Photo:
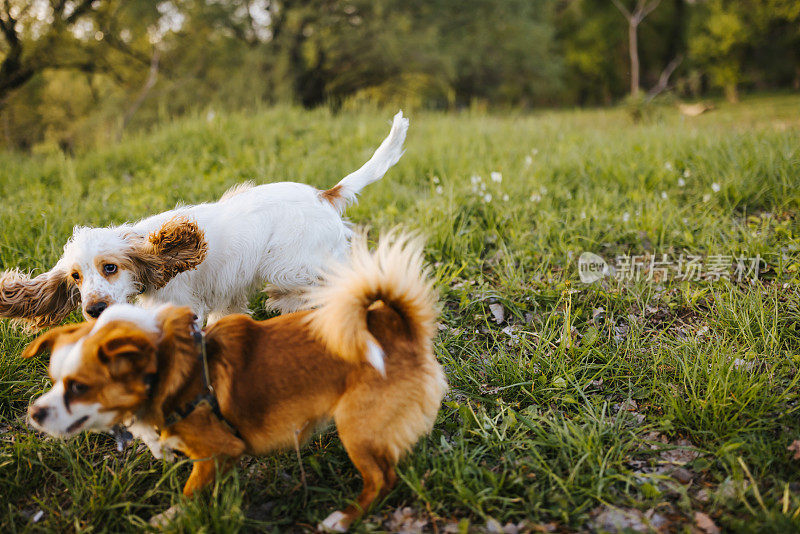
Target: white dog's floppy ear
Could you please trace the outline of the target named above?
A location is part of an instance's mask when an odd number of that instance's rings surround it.
[[[206,258],[207,246],[203,232],[195,222],[184,218],[176,218],[168,221],[157,231],[152,233],[146,240],[141,240],[135,243],[130,253],[130,258],[138,282],[144,285],[145,289],[160,289],[179,273],[196,268]]]
[[[59,268],[55,268],[50,271],[31,278],[17,270],[6,271],[0,274],[0,317],[11,318],[35,328],[39,328],[60,322],[71,312],[76,308],[80,300],[80,292],[76,285],[69,280],[67,273]]]

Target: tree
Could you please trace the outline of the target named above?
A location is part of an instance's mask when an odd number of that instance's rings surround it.
[[[426,102],[432,105],[469,104],[473,98],[501,104],[533,105],[554,97],[559,87],[562,61],[553,51],[554,35],[550,11],[553,1],[507,0],[499,3],[493,0],[322,0],[290,1],[284,0],[275,11],[271,26],[274,37],[268,44],[271,60],[275,62],[274,77],[292,80],[294,98],[309,107],[328,102],[336,105],[356,94],[402,92],[404,83],[427,93]]]
[[[48,69],[69,69],[85,72],[105,72],[121,78],[124,71],[131,71],[123,64],[132,60],[146,67],[150,62],[149,54],[134,45],[132,36],[145,35],[145,23],[158,19],[158,12],[152,2],[124,2],[120,0],[82,0],[78,1],[56,0],[0,0],[0,102],[4,101],[11,92],[25,85],[36,75]],[[125,26],[119,24],[120,15],[128,15]],[[113,59],[114,54],[124,56],[125,60]],[[139,44],[147,39],[139,39]]]
[[[706,71],[713,86],[722,88],[728,101],[735,102],[739,100],[739,87],[747,81],[758,87],[768,87],[767,81],[777,73],[788,71],[788,79],[792,78],[792,70],[796,69],[796,76],[800,79],[800,58],[797,51],[800,44],[800,32],[797,25],[800,20],[800,4],[795,0],[708,0],[699,6],[699,11],[690,41],[690,51],[693,59]]]
[[[630,10],[623,5],[620,0],[612,0],[616,8],[621,12],[628,22],[628,39],[630,63],[630,93],[633,98],[637,97],[640,89],[640,71],[638,41],[638,30],[639,26],[644,19],[657,8],[662,0],[637,0],[634,8]]]

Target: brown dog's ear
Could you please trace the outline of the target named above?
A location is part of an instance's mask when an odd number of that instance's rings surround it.
[[[155,346],[145,335],[131,330],[118,328],[111,331],[101,343],[98,349],[98,359],[107,366],[111,375],[115,377],[120,377],[133,372],[140,374],[146,374],[155,373],[157,369],[155,354]]]
[[[146,240],[134,244],[130,257],[138,282],[144,285],[145,289],[160,289],[179,273],[194,269],[205,259],[207,251],[207,244],[204,238],[204,233],[194,221],[179,217],[168,221],[157,231],[152,233]]]
[[[0,274],[0,317],[11,318],[35,328],[39,328],[60,322],[76,308],[80,300],[80,292],[76,285],[69,280],[67,273],[60,269],[55,268],[50,271],[31,278],[17,270],[6,271]]]
[[[54,328],[43,334],[38,337],[27,346],[20,355],[24,358],[30,358],[39,354],[47,350],[51,350],[56,341],[60,336],[72,333],[86,326],[88,323],[74,324],[66,325]]]

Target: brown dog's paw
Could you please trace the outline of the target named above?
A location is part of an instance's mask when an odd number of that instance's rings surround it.
[[[335,511],[319,524],[317,530],[320,532],[347,532],[350,525],[351,521],[342,511]]]
[[[152,516],[149,521],[149,526],[156,528],[162,528],[169,524],[179,513],[181,509],[180,505],[173,505],[162,513]]]

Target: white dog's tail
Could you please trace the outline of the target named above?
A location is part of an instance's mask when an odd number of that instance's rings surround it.
[[[321,193],[322,198],[329,201],[341,214],[347,206],[355,201],[358,193],[366,186],[381,179],[388,170],[399,161],[404,152],[403,146],[410,121],[404,117],[401,109],[394,117],[391,130],[388,136],[374,153],[370,160],[359,169],[343,178],[337,185],[330,189]]]
[[[366,361],[384,375],[385,371],[383,350],[368,329],[367,318],[369,308],[377,301],[381,301],[401,317],[404,326],[399,326],[398,334],[415,344],[429,346],[434,335],[436,318],[438,313],[436,294],[424,263],[421,239],[394,231],[381,238],[375,250],[369,252],[365,232],[361,232],[353,238],[348,262],[335,265],[323,276],[321,285],[311,288],[307,296],[307,305],[315,307],[308,316],[308,325],[331,351],[351,362]]]

